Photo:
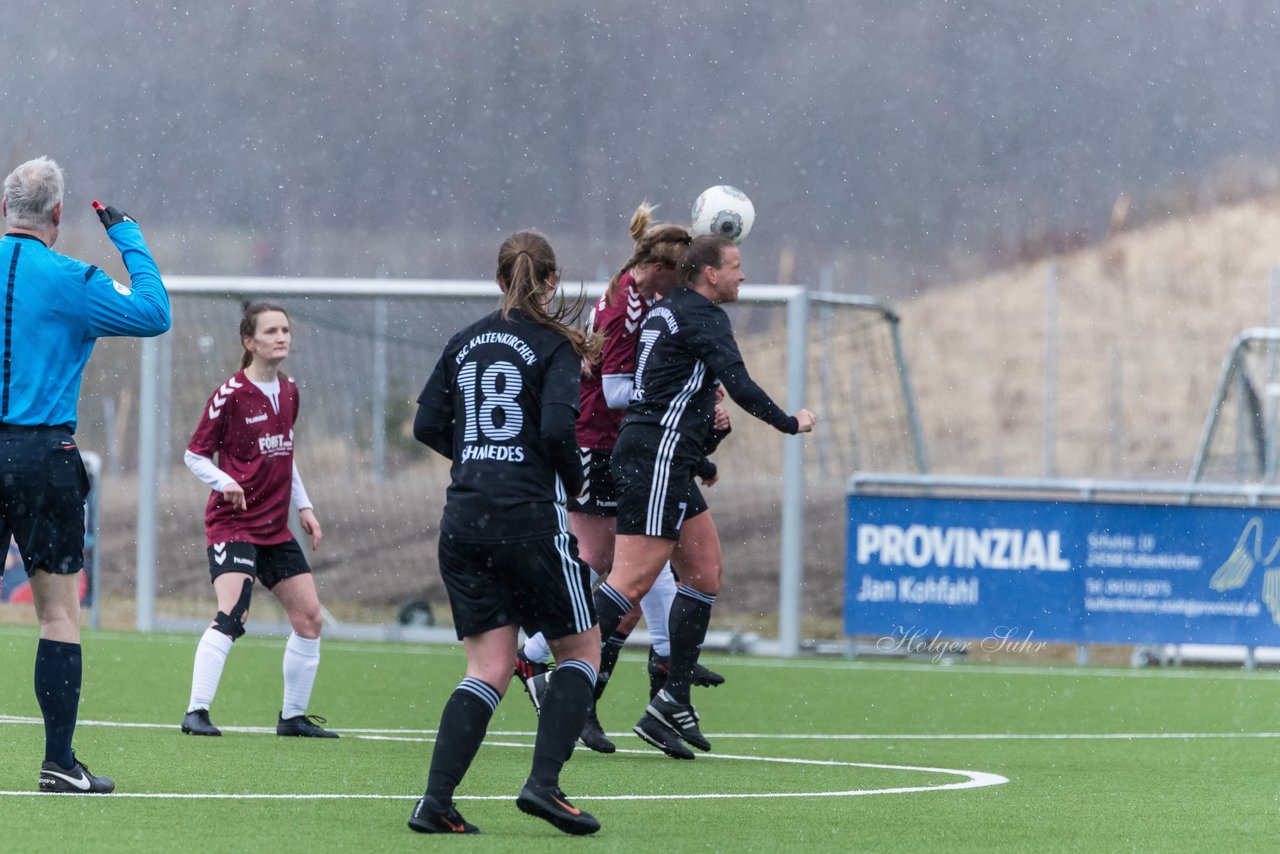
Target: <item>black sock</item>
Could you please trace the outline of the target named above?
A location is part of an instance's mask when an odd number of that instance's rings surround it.
[[[601,665],[596,680],[594,697],[597,701],[606,689],[612,671],[616,666],[620,653],[624,646],[629,635],[616,632],[606,639],[602,645],[601,652]]]
[[[627,597],[605,583],[599,586],[594,595],[594,602],[602,639],[608,639],[615,633],[624,616],[633,608],[634,604]]]
[[[651,700],[664,685],[670,668],[670,662],[669,657],[658,656],[655,648],[650,646],[649,651],[648,670],[650,687],[649,696]]]
[[[540,785],[549,786],[558,785],[560,771],[571,755],[576,741],[582,730],[593,704],[593,692],[596,674],[589,664],[576,659],[559,662],[540,711],[530,779]]]
[[[34,673],[35,694],[45,722],[45,761],[52,761],[64,768],[70,768],[74,762],[72,751],[72,739],[76,725],[82,681],[82,656],[80,644],[40,639],[37,648]]]
[[[497,690],[480,680],[467,676],[452,693],[443,710],[431,761],[426,794],[434,798],[447,808],[451,801],[454,791],[461,781],[484,739],[488,725],[501,697]]]
[[[670,667],[664,689],[675,701],[686,704],[690,702],[692,674],[708,629],[712,604],[716,596],[703,593],[682,584],[678,586],[670,611],[668,624],[671,648]]]

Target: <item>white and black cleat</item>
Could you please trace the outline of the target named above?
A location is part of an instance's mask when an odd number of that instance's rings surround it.
[[[685,760],[693,760],[696,756],[685,744],[678,733],[666,724],[647,712],[633,728],[634,732],[645,741],[660,750],[671,758]]]
[[[39,788],[40,792],[79,794],[102,794],[114,792],[115,782],[110,778],[93,775],[73,754],[73,762],[71,768],[64,768],[52,761],[46,761],[42,764],[39,779]]]
[[[712,745],[701,732],[698,726],[699,716],[692,705],[675,701],[664,691],[660,691],[651,701],[647,708],[647,714],[656,718],[678,733],[685,742],[702,751],[710,751]]]

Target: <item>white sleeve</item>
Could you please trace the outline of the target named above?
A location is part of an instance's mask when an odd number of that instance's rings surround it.
[[[294,505],[299,511],[312,508],[314,507],[307,494],[297,467],[296,462],[294,462],[292,470],[292,500]]]
[[[184,454],[184,462],[194,475],[214,491],[221,492],[235,481],[217,466],[211,459],[187,450]]]
[[[610,374],[602,376],[602,390],[608,407],[612,409],[625,409],[628,405],[634,390],[634,374]]]

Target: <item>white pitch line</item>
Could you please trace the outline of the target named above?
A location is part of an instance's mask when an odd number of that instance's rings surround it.
[[[868,769],[950,775],[965,778],[956,782],[932,785],[808,792],[714,793],[586,796],[575,795],[579,801],[702,799],[750,799],[792,797],[849,797],[883,794],[901,794],[968,789],[1006,784],[1009,778],[987,772],[945,768],[784,757],[768,757],[730,754],[704,754],[703,760],[711,760]],[[185,793],[137,793],[121,792],[97,796],[102,798],[291,800],[360,799],[410,799],[417,795],[343,794]],[[362,730],[353,737],[364,740],[410,742],[431,742],[420,730]],[[79,726],[173,729],[173,724],[97,721],[79,721]],[[34,725],[42,723],[42,719],[0,714],[0,724]],[[486,740],[485,746],[532,749],[532,744]],[[456,800],[508,800],[510,795],[470,796],[457,796]],[[0,790],[0,796],[46,796],[40,792]],[[223,728],[227,730],[256,733],[274,733],[274,729],[253,727]],[[653,751],[621,749],[618,753],[654,756]],[[533,733],[512,733],[531,737]]]
[[[831,733],[714,733],[718,739],[826,741],[906,741],[1095,740],[1280,739],[1280,732],[1143,732],[1099,733]],[[417,742],[433,740],[436,729],[389,728],[344,728],[338,731],[347,736],[371,740]],[[79,720],[77,726],[170,730],[178,728],[175,724],[167,723]],[[255,734],[275,734],[275,727],[233,726],[219,726],[222,731]],[[0,724],[43,725],[42,718],[0,714]],[[489,730],[489,736],[534,738],[535,732],[522,730]],[[634,752],[645,755],[652,751],[639,750]]]

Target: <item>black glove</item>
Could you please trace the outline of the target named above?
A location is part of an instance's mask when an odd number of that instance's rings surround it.
[[[91,204],[104,227],[108,229],[122,222],[137,222],[134,218],[112,206],[104,206],[95,200]]]

